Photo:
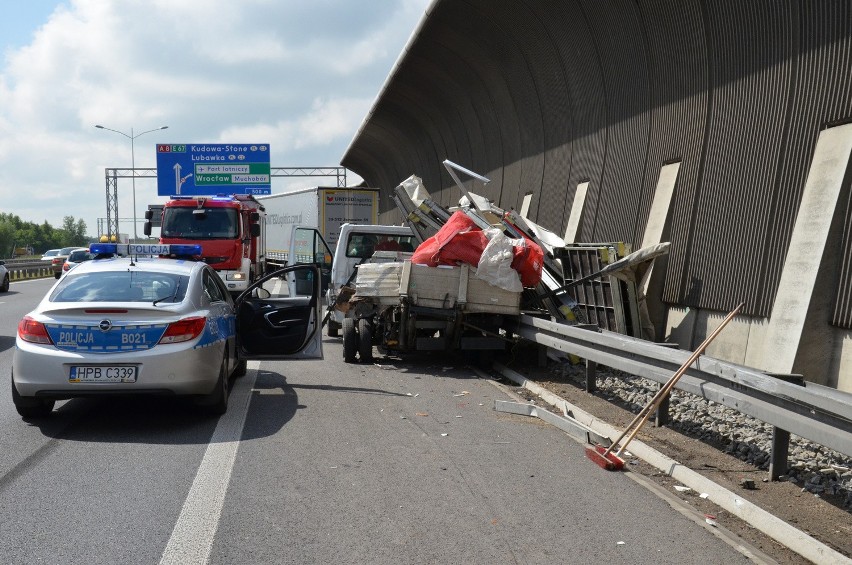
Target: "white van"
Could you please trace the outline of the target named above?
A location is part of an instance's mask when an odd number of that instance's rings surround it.
[[[337,337],[345,315],[342,311],[334,308],[337,296],[343,286],[354,284],[356,269],[358,265],[370,259],[375,251],[395,251],[411,253],[419,244],[409,226],[363,225],[346,223],[342,225],[334,254],[330,282],[326,295],[330,313],[327,323],[327,333],[329,337]]]

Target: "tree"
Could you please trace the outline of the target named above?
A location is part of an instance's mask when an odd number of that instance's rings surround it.
[[[61,228],[55,228],[46,221],[40,225],[30,222],[22,221],[20,217],[13,214],[0,212],[0,258],[13,256],[15,247],[32,247],[35,253],[42,253],[48,249],[75,246],[86,246],[89,240],[86,234],[87,225],[83,219],[76,219],[72,216],[63,217],[63,224]]]
[[[12,223],[6,219],[2,217],[5,214],[0,214],[0,257],[11,257],[13,253],[13,249],[15,236],[15,229]]]

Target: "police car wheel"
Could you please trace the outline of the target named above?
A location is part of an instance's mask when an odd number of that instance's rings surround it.
[[[240,377],[245,375],[247,371],[247,360],[244,359],[237,362],[234,369],[233,374],[236,377]]]
[[[25,419],[34,419],[47,417],[53,410],[56,401],[20,396],[14,383],[14,379],[11,379],[12,396],[13,402],[19,415]]]
[[[219,377],[213,391],[208,395],[201,398],[197,404],[203,408],[205,412],[211,415],[221,415],[226,413],[228,404],[228,390],[229,380],[227,371],[228,361],[227,352],[223,357],[219,372]]]
[[[358,349],[358,337],[355,324],[355,320],[352,318],[344,318],[342,325],[342,334],[344,363],[355,363]]]

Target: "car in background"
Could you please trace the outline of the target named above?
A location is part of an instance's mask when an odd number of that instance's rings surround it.
[[[176,259],[134,255],[86,261],[67,272],[19,323],[11,371],[12,400],[19,414],[26,419],[49,416],[57,400],[86,396],[159,394],[190,396],[208,413],[221,414],[227,410],[230,377],[245,374],[249,359],[322,358],[320,269],[314,264],[294,265],[272,272],[254,282],[234,300],[217,273],[205,262],[186,259],[201,255],[200,245],[186,246],[92,244],[92,253],[106,253],[106,246],[138,249],[150,247],[150,254],[172,256]],[[308,294],[291,296],[285,277],[304,271],[311,272],[306,278],[314,282]]]
[[[83,262],[91,260],[95,258],[95,255],[87,247],[82,249],[76,249],[72,251],[66,259],[63,265],[63,272],[66,272]]]
[[[51,261],[54,257],[58,255],[60,251],[60,249],[53,249],[45,251],[40,260],[45,261]]]
[[[5,261],[0,260],[0,292],[8,292],[10,285],[10,276],[7,268],[5,265]]]
[[[80,249],[85,249],[87,248],[75,247],[66,247],[59,250],[59,253],[51,259],[51,268],[56,279],[60,278],[64,271],[63,268],[65,261],[72,251]]]

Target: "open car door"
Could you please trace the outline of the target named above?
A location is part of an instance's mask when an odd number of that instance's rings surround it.
[[[292,228],[288,257],[288,265],[314,264],[319,266],[321,272],[322,292],[326,291],[330,282],[333,253],[316,227],[297,225]],[[305,278],[305,273],[295,272],[287,277],[292,295],[305,294],[312,283]]]
[[[270,273],[257,280],[238,296],[235,302],[236,320],[236,346],[239,359],[275,360],[299,358],[321,359],[323,355],[321,325],[321,269],[315,263],[289,266]],[[297,294],[291,294],[289,280],[292,276],[303,282]]]

